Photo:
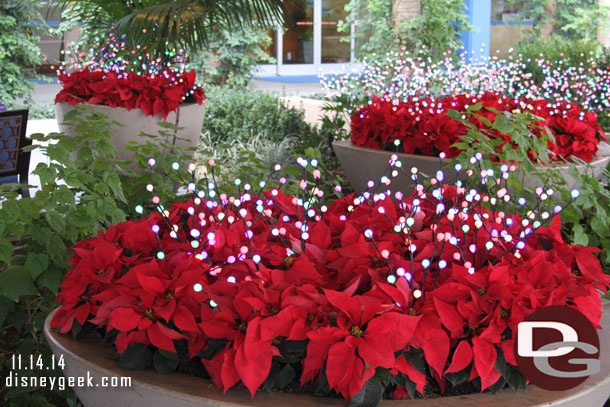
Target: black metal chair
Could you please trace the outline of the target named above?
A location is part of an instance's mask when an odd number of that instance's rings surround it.
[[[28,117],[28,110],[15,110],[0,112],[0,185],[10,183],[28,184],[28,177],[30,158],[30,152],[23,151],[23,148],[32,144],[31,140],[26,138],[26,129]],[[23,197],[30,197],[28,188],[20,188],[19,191]]]

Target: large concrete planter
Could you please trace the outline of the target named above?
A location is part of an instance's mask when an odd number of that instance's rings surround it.
[[[383,175],[390,177],[390,173],[388,165],[392,152],[357,146],[348,140],[333,141],[333,148],[342,167],[354,190],[358,193],[365,192],[367,181],[372,180],[377,184]],[[431,177],[440,169],[440,162],[438,158],[409,154],[398,154],[403,169],[409,174],[412,167],[417,167],[419,172]],[[590,163],[590,167],[583,165],[577,166],[578,171],[582,173],[586,172],[599,179],[610,162],[610,143],[601,143],[597,158]],[[401,174],[393,178],[389,189],[393,191],[406,191],[413,186],[414,182],[406,174]],[[575,180],[567,174],[568,167],[563,165],[550,165],[552,169],[560,172],[566,180],[569,188],[578,187]],[[449,159],[444,162],[445,174],[445,182],[453,184],[456,180],[456,173],[452,168],[448,168]],[[525,186],[535,185],[537,178],[529,177],[525,173],[521,178]],[[383,188],[376,186],[371,192],[380,192]]]
[[[296,407],[315,406],[347,406],[345,400],[318,398],[304,395],[258,392],[253,400],[247,391],[240,389],[232,389],[225,395],[215,390],[215,386],[209,381],[178,373],[164,375],[149,371],[128,371],[119,369],[114,358],[115,354],[113,347],[107,344],[100,345],[97,340],[74,339],[70,336],[57,334],[50,329],[51,314],[45,322],[44,333],[56,357],[62,354],[65,362],[65,376],[86,377],[89,373],[93,379],[94,387],[79,387],[74,389],[84,407],[106,407],[110,406],[133,407],[234,407],[242,406],[259,407],[286,406]],[[551,406],[574,407],[601,407],[610,395],[610,304],[605,304],[602,322],[603,330],[598,331],[600,338],[601,371],[587,379],[583,384],[571,390],[558,392],[547,391],[531,386],[525,391],[504,390],[495,395],[487,393],[440,398],[404,401],[383,401],[381,407],[510,407]],[[94,386],[102,382],[102,377],[127,377],[131,377],[131,387],[113,388]]]
[[[125,149],[129,141],[144,143],[151,139],[140,135],[141,133],[159,135],[159,130],[167,130],[160,127],[159,123],[164,121],[161,115],[147,117],[141,109],[128,110],[120,107],[114,108],[102,105],[87,105],[87,107],[97,112],[107,115],[110,119],[122,124],[123,126],[112,126],[113,142],[118,152],[118,158],[125,160],[133,160],[133,154]],[[168,140],[171,144],[182,147],[196,147],[199,141],[205,112],[205,104],[182,104],[176,112],[171,112],[165,121],[184,128],[176,132],[177,138],[172,137]],[[75,135],[74,127],[70,124],[66,123],[64,118],[67,113],[75,108],[68,103],[64,102],[55,104],[56,119],[60,131],[71,136]]]

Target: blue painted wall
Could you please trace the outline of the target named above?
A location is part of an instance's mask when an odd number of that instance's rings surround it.
[[[460,37],[464,45],[464,49],[467,53],[468,58],[473,56],[477,59],[481,56],[489,57],[490,51],[491,27],[491,18],[492,0],[464,0],[466,8],[465,12],[471,25],[477,28],[473,31],[460,33]]]

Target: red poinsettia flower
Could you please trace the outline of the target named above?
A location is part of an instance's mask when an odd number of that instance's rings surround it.
[[[117,74],[113,72],[99,71],[90,71],[87,67],[81,71],[59,76],[59,80],[63,83],[63,87],[56,97],[55,103],[68,102],[73,106],[80,103],[101,104],[113,107],[122,107],[128,110],[135,108],[141,109],[145,114],[153,116],[161,115],[165,120],[170,112],[176,111],[181,103],[188,98],[192,98],[196,103],[202,104],[204,99],[203,89],[195,83],[195,71],[179,73],[180,72],[165,71],[156,76],[138,75],[134,73],[127,73]]]

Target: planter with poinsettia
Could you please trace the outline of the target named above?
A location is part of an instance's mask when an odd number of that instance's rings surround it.
[[[231,389],[226,394],[216,391],[211,381],[181,373],[159,374],[151,370],[139,371],[120,369],[115,360],[115,349],[110,345],[105,345],[92,338],[76,339],[55,333],[50,327],[51,313],[45,325],[45,335],[55,355],[62,355],[65,365],[65,376],[86,377],[91,374],[94,383],[102,383],[103,379],[117,384],[111,388],[74,388],[84,407],[105,407],[109,405],[123,405],[135,407],[162,406],[185,407],[217,407],[290,405],[295,407],[320,405],[329,406],[345,406],[345,401],[304,395],[260,392],[253,400],[245,389]],[[610,304],[606,303],[601,323],[603,329],[600,333],[602,370],[574,389],[556,392],[543,390],[531,385],[525,391],[503,390],[496,394],[484,393],[438,398],[410,400],[406,402],[397,400],[383,400],[381,407],[411,406],[416,407],[464,407],[492,405],[498,407],[512,407],[516,405],[524,407],[541,406],[551,407],[588,406],[602,406],[610,395]]]
[[[501,210],[488,198],[502,193],[501,186],[489,185],[483,193],[448,185],[417,186],[408,196],[346,196],[323,205],[318,188],[308,188],[306,179],[299,182],[306,196],[294,197],[282,193],[283,178],[278,185],[256,193],[245,185],[236,196],[208,194],[191,185],[192,200],[162,207],[156,200],[153,212],[142,219],[120,223],[95,237],[77,243],[59,295],[60,308],[47,320],[45,332],[57,357],[63,357],[69,375],[133,376],[132,388],[75,388],[86,407],[115,404],[126,405],[219,406],[292,404],[299,405],[342,405],[341,396],[358,406],[375,406],[380,400],[461,395],[454,398],[415,401],[416,405],[498,404],[549,405],[595,405],[610,394],[608,354],[608,315],[604,316],[600,293],[610,286],[610,276],[604,274],[592,248],[566,244],[561,235],[559,217],[547,214],[545,202],[537,202],[526,220],[519,217],[523,210]],[[571,392],[549,392],[528,388],[515,357],[515,336],[518,324],[534,311],[551,304],[581,311],[601,335],[602,371]],[[311,171],[316,186],[321,176],[316,164],[300,158],[298,163]],[[118,370],[116,359],[122,368],[139,369],[155,368],[159,373]],[[472,173],[475,186],[487,175]],[[158,374],[176,371],[198,377]],[[399,405],[400,401],[383,401],[384,405]],[[83,339],[66,339],[68,332]],[[301,392],[290,395],[270,391]]]
[[[577,171],[599,179],[610,162],[610,145],[598,124],[594,113],[584,112],[576,105],[564,103],[552,105],[543,100],[515,100],[489,93],[475,98],[459,95],[447,97],[438,101],[427,99],[402,101],[396,104],[389,98],[374,98],[370,104],[359,109],[351,117],[352,125],[351,141],[334,141],[333,147],[346,175],[357,192],[361,193],[366,190],[368,181],[372,180],[377,186],[383,174],[389,178],[388,164],[393,154],[396,154],[408,176],[411,167],[417,167],[421,173],[433,177],[439,169],[439,153],[444,152],[447,157],[455,157],[461,152],[460,148],[455,147],[456,143],[464,145],[462,137],[468,135],[470,128],[486,135],[485,143],[494,143],[493,148],[500,152],[507,144],[514,149],[520,148],[514,137],[519,132],[541,137],[547,128],[555,139],[555,143],[548,142],[548,151],[553,154],[550,164],[535,167],[542,171],[550,168],[562,175],[570,189],[578,185],[568,173],[569,166],[561,162],[574,157],[584,160],[587,164],[575,164]],[[409,176],[394,178],[391,190],[406,190],[414,185]],[[538,118],[515,123],[507,117],[516,113],[531,112]],[[525,186],[533,185],[537,178],[522,173],[520,177]],[[454,182],[457,176],[455,172],[447,171],[445,181]],[[448,110],[453,110],[462,114],[461,120]],[[530,149],[529,158],[534,159]],[[523,127],[528,122],[533,126]]]
[[[169,71],[165,74],[152,77],[130,73],[116,74],[112,72],[94,71],[85,70],[59,77],[64,86],[56,97],[55,104],[56,117],[60,131],[68,135],[75,134],[74,126],[64,119],[67,113],[73,110],[75,105],[85,103],[93,111],[106,115],[109,119],[118,123],[112,125],[113,143],[117,149],[119,159],[132,160],[134,155],[125,149],[129,142],[145,143],[151,139],[140,134],[159,135],[161,130],[169,133],[166,143],[186,148],[192,148],[198,145],[205,112],[203,89],[195,84],[195,71],[181,74]],[[171,123],[181,129],[164,129],[158,124],[165,121]]]

